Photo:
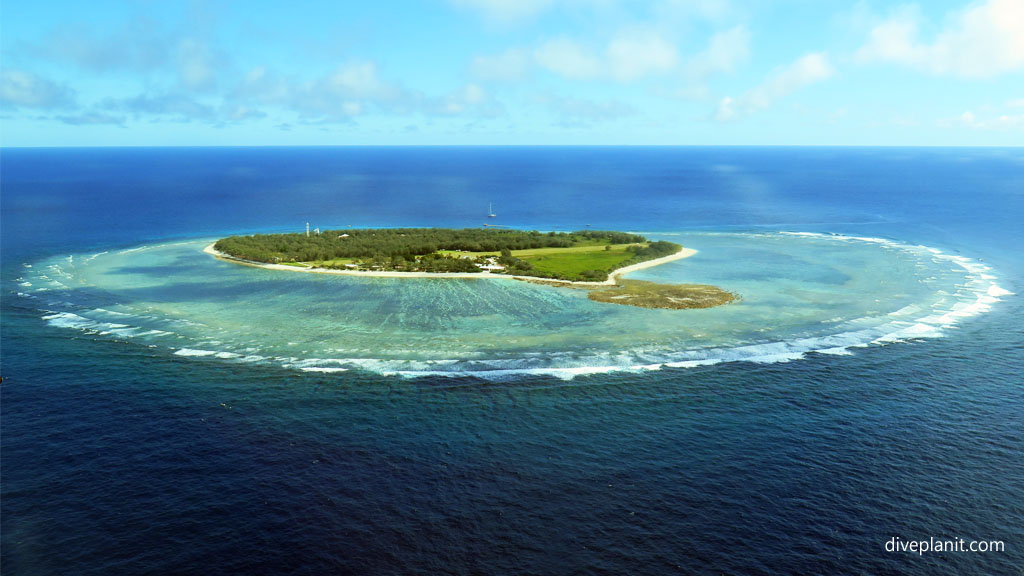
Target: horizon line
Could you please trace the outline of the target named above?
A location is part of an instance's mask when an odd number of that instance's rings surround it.
[[[302,148],[935,148],[1024,148],[1024,144],[1015,145],[1011,144],[556,144],[546,143],[544,144],[134,144],[112,145],[35,145],[13,146],[0,144],[0,150],[33,149],[86,149],[163,148]]]

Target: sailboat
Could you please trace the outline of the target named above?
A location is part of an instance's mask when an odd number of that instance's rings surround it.
[[[493,212],[493,208],[491,203],[489,203],[489,211],[488,217],[491,218],[495,218],[496,216],[497,215]]]

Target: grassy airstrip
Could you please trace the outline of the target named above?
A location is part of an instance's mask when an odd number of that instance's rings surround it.
[[[603,270],[616,269],[621,263],[633,258],[633,253],[628,251],[629,247],[645,247],[645,244],[618,244],[610,245],[597,242],[592,242],[565,248],[541,248],[510,251],[512,256],[530,264],[536,270],[557,277],[576,277],[586,270]],[[465,252],[444,250],[438,253],[450,257],[467,257],[474,258],[499,257],[500,252]]]

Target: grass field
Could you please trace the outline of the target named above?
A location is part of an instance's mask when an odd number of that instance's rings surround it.
[[[586,270],[606,270],[617,267],[619,263],[628,260],[633,257],[633,253],[627,251],[625,245],[606,250],[602,247],[596,250],[582,250],[564,249],[559,252],[550,252],[539,254],[518,256],[523,260],[528,262],[536,269],[542,272],[555,273],[561,276],[575,276]]]
[[[621,244],[609,245],[599,242],[588,242],[565,248],[543,248],[511,251],[513,256],[529,263],[539,272],[556,275],[558,277],[568,279],[580,279],[580,273],[589,270],[607,270],[615,268],[621,263],[633,257],[633,253],[626,251],[629,246],[644,246],[640,244]],[[498,252],[475,252],[439,251],[439,254],[456,257],[500,256]]]

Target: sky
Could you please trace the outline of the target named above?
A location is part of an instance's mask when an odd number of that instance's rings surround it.
[[[931,0],[916,2],[805,0],[434,0],[374,2],[156,1],[5,1],[0,4],[0,146],[387,145],[876,145],[1017,146],[1024,144],[1024,0]]]

